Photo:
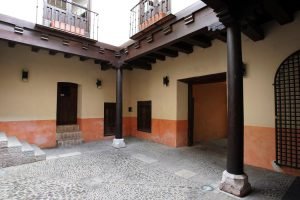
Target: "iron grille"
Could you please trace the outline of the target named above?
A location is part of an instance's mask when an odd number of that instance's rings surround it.
[[[300,50],[288,57],[279,67],[276,73],[274,84],[275,88],[275,98],[276,130],[276,163],[281,166],[285,166],[300,169]]]

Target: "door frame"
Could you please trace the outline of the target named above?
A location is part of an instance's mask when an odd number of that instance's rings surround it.
[[[197,84],[201,84],[214,83],[223,82],[227,80],[227,74],[226,72],[222,72],[222,73],[211,74],[207,75],[194,77],[177,80],[179,81],[188,84],[188,146],[193,146],[194,142],[194,106],[193,89],[193,85]]]

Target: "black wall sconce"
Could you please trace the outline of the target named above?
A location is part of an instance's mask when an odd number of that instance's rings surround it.
[[[163,78],[163,85],[167,87],[169,86],[169,81],[170,83],[169,78],[170,77],[166,76],[164,77]]]
[[[24,69],[22,71],[22,81],[27,82],[29,79],[29,71]]]
[[[97,78],[96,85],[98,89],[100,89],[102,85],[102,81],[98,79]]]

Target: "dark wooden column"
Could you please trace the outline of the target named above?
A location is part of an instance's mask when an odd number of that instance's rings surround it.
[[[122,133],[122,105],[123,101],[122,96],[122,86],[123,76],[123,72],[121,67],[118,67],[116,70],[116,76],[117,74],[116,81],[116,133],[115,138],[117,139],[121,139],[123,138]]]
[[[243,161],[244,156],[243,152],[244,146],[244,126],[243,95],[243,83],[242,60],[241,33],[240,26],[238,22],[234,21],[227,27],[227,51],[228,67],[227,71],[228,97],[228,127],[229,131],[228,140],[227,168],[227,170],[230,174],[239,175],[244,174],[244,165]]]

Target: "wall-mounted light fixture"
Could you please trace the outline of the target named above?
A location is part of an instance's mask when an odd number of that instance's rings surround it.
[[[22,71],[22,75],[21,79],[22,77],[22,81],[27,82],[28,82],[29,78],[29,71],[25,69],[23,69]]]
[[[167,87],[169,86],[169,81],[170,83],[169,78],[170,77],[166,76],[164,77],[163,78],[163,85]]]
[[[100,89],[102,85],[102,81],[99,79],[97,79],[96,84],[97,88]]]

